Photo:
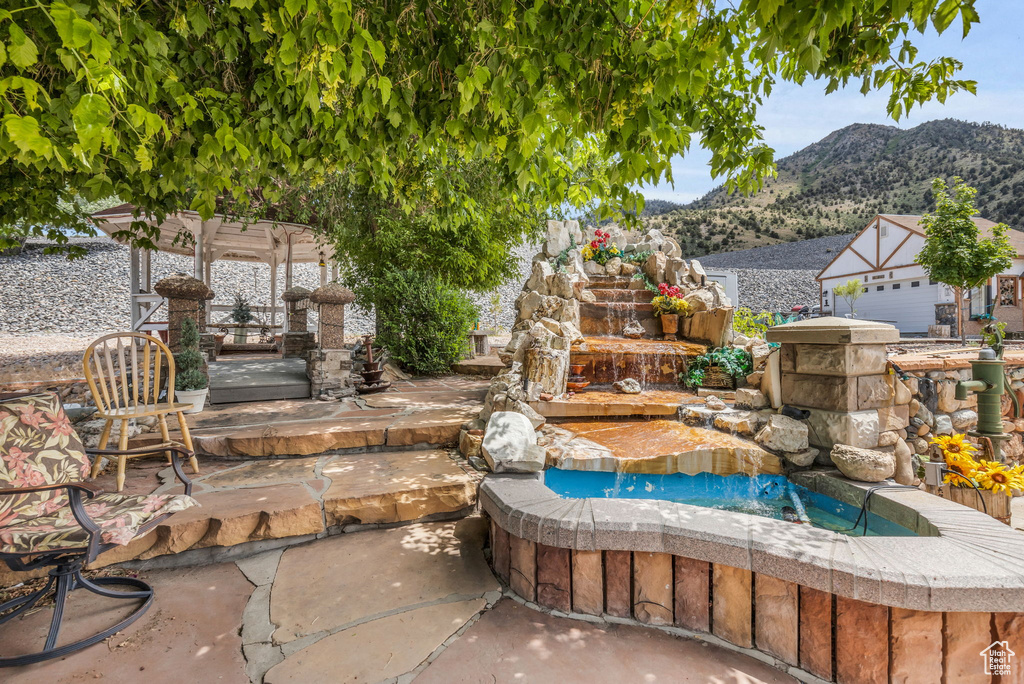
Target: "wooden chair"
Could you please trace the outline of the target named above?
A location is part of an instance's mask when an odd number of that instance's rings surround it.
[[[120,421],[118,452],[126,452],[128,441],[128,420],[151,416],[156,416],[161,432],[162,444],[145,450],[145,454],[159,452],[161,447],[182,447],[191,454],[189,460],[194,473],[200,472],[184,413],[191,405],[174,401],[175,364],[173,356],[167,346],[157,338],[141,333],[115,333],[101,337],[90,344],[86,351],[83,362],[85,376],[97,407],[96,417],[106,420],[98,446],[100,450],[106,449],[114,421]],[[176,414],[182,438],[182,443],[171,441],[166,418],[167,414]],[[122,491],[127,459],[141,454],[118,454],[117,491]],[[91,478],[98,475],[102,459],[96,458],[92,465]],[[171,462],[171,452],[166,450],[167,459]]]

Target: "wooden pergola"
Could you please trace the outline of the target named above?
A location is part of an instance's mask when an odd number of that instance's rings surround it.
[[[288,326],[283,306],[278,303],[277,282],[278,267],[285,267],[285,290],[292,287],[293,265],[297,263],[319,263],[321,286],[328,281],[328,263],[334,259],[330,248],[319,243],[310,227],[302,224],[267,220],[248,222],[236,221],[219,214],[205,221],[194,211],[185,211],[171,215],[161,222],[145,215],[135,216],[136,206],[125,204],[97,212],[91,215],[97,227],[112,238],[117,231],[127,229],[133,221],[142,220],[160,229],[160,235],[155,243],[158,251],[190,256],[194,259],[194,277],[211,286],[212,263],[221,260],[264,263],[270,266],[270,294],[269,323],[276,326],[280,310],[283,324]],[[131,247],[131,315],[133,331],[158,329],[161,325],[148,321],[164,302],[163,298],[152,290],[151,251]],[[211,323],[212,311],[229,311],[232,307],[223,304],[207,308],[207,324]],[[336,264],[333,268],[333,278],[338,277]]]

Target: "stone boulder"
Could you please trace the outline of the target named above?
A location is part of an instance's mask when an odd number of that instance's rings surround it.
[[[710,395],[705,400],[705,407],[714,411],[721,411],[727,408],[725,402],[715,395]]]
[[[697,313],[706,311],[712,308],[714,299],[713,294],[706,289],[698,289],[690,292],[682,298],[689,304],[691,313]]]
[[[605,275],[605,267],[595,261],[584,261],[584,272],[588,275]]]
[[[896,467],[896,459],[894,454],[870,449],[856,447],[840,444],[835,444],[830,454],[830,458],[843,475],[852,480],[867,482],[880,482],[890,478],[894,475]]]
[[[643,267],[643,271],[648,278],[652,283],[657,284],[665,282],[665,274],[667,263],[667,258],[665,254],[661,252],[653,252],[644,263]]]
[[[793,465],[799,467],[807,467],[813,464],[816,460],[819,454],[819,450],[815,448],[809,448],[805,450],[797,453],[783,453],[784,459]]]
[[[682,256],[682,251],[678,242],[672,238],[666,238],[661,246],[661,250],[665,253],[668,258],[676,258]]]
[[[689,270],[689,278],[694,281],[695,284],[700,285],[703,283],[706,278],[706,273],[699,261],[695,259],[690,261]]]
[[[493,472],[537,472],[543,469],[545,462],[545,450],[537,445],[537,436],[533,426],[528,418],[520,413],[504,411],[492,413],[488,421],[481,447],[482,454]]]
[[[548,279],[554,275],[554,270],[549,262],[545,260],[532,262],[531,273],[525,284],[526,290],[535,291],[542,295],[546,295],[550,294],[548,287]]]
[[[548,257],[557,257],[563,250],[567,250],[571,247],[569,230],[568,232],[565,225],[562,221],[549,220],[547,223],[547,240],[545,244],[545,252]]]
[[[613,388],[618,391],[627,394],[639,394],[643,390],[640,384],[636,379],[630,378],[627,378],[613,383]]]
[[[935,414],[933,432],[937,435],[950,435],[954,433],[954,427],[950,416],[943,414]]]
[[[568,345],[561,336],[551,335],[567,348],[558,348],[553,339],[547,338],[535,339],[532,346],[525,352],[524,374],[527,398],[531,401],[538,401],[540,393],[548,393],[558,397],[565,392],[569,368],[569,354]]]
[[[769,401],[762,391],[758,389],[748,388],[740,388],[735,391],[734,405],[738,408],[761,409],[765,408],[769,406]]]
[[[950,414],[949,417],[953,428],[959,431],[965,431],[975,426],[978,421],[978,415],[975,411],[967,409],[960,409]]]
[[[904,485],[913,485],[917,479],[916,472],[913,461],[913,451],[904,439],[898,439],[895,444],[894,452],[895,466],[894,478],[897,483]]]
[[[622,260],[618,257],[610,258],[605,265],[605,273],[609,276],[617,276],[621,274]]]
[[[665,281],[670,285],[678,286],[682,287],[686,285],[687,281],[688,268],[686,263],[683,259],[676,257],[671,257],[667,259],[665,274]]]
[[[727,411],[716,414],[714,418],[714,426],[718,429],[722,431],[748,436],[752,436],[756,434],[762,422],[762,417],[755,411]]]
[[[577,220],[568,220],[564,222],[564,228],[571,238],[575,240],[576,244],[579,245],[583,243],[583,233]]]
[[[755,441],[767,450],[787,454],[798,454],[808,450],[809,429],[805,423],[781,414],[774,414],[768,417],[767,425],[756,434]],[[814,456],[809,459],[813,462]]]

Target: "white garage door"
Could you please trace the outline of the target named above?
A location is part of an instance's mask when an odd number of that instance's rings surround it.
[[[883,321],[893,323],[902,334],[919,333],[926,333],[929,325],[935,324],[935,305],[938,301],[938,285],[930,285],[927,278],[914,280],[896,281],[878,281],[865,285],[868,291],[856,302],[857,318]],[[845,300],[839,299],[836,308],[838,315],[843,315],[849,311]]]

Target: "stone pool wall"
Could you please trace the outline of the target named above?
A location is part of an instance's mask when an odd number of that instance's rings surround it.
[[[782,670],[796,668],[825,680],[846,683],[915,682],[1019,682],[1023,677],[993,678],[985,675],[981,652],[994,641],[1021,642],[1024,637],[1024,614],[1011,612],[933,612],[891,607],[849,598],[742,568],[665,553],[612,550],[586,551],[550,546],[515,536],[491,520],[492,568],[515,594],[527,601],[558,612],[632,619],[646,625],[673,626],[692,632],[710,634],[741,649],[753,649],[771,657]]]

